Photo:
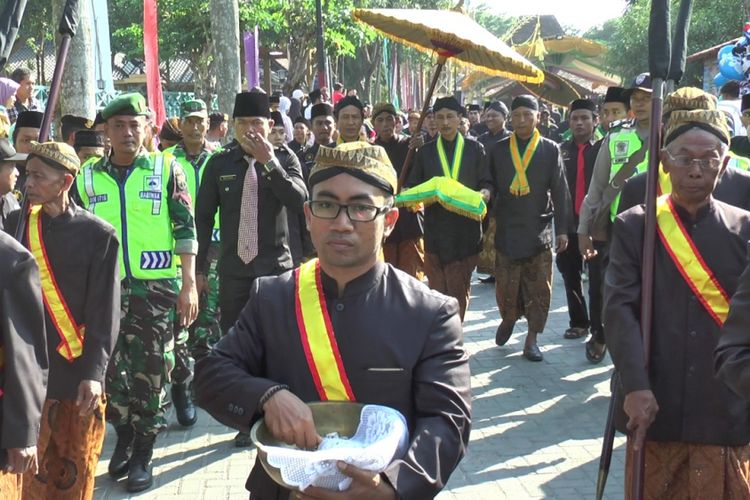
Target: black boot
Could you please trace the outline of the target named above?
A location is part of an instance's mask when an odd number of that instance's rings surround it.
[[[197,414],[190,393],[190,387],[186,384],[173,384],[171,390],[172,401],[174,402],[177,419],[180,425],[184,427],[191,427],[197,422]]]
[[[127,484],[127,492],[139,492],[147,489],[151,487],[153,483],[152,466],[151,462],[156,435],[152,435],[136,434],[133,445],[133,453],[130,462]]]
[[[110,476],[114,479],[118,479],[125,476],[128,472],[130,456],[132,449],[134,434],[134,428],[129,424],[115,427],[118,439],[112,456],[109,463],[108,470]]]

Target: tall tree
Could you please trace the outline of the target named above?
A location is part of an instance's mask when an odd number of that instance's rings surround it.
[[[78,4],[78,22],[76,34],[72,41],[61,83],[59,116],[70,114],[86,117],[93,119],[96,112],[96,103],[95,98],[96,84],[93,43],[93,35],[92,31],[93,21],[91,2],[81,0]],[[59,22],[66,0],[55,0],[53,4],[53,18]]]
[[[220,74],[217,79],[216,84],[218,99],[219,111],[227,114],[231,113],[236,94],[240,91],[241,85],[239,21],[239,9],[238,0],[210,0],[211,14],[211,29],[214,37],[215,59],[214,58],[215,68],[220,68]]]

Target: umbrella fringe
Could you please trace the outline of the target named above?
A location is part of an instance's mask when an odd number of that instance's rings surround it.
[[[522,75],[508,71],[496,70],[483,66],[471,63],[456,57],[452,57],[461,65],[490,75],[503,77],[519,81],[535,84],[541,84],[544,80],[544,75],[542,71],[526,62],[522,60],[516,62],[522,66],[533,75]],[[351,13],[356,20],[368,26],[383,36],[390,39],[423,52],[427,52],[426,47],[414,42],[384,31],[361,19],[356,10]],[[444,32],[435,29],[425,28],[425,32],[429,34],[431,39],[436,39],[451,45],[458,45],[447,40]],[[467,40],[462,40],[462,45],[467,45],[476,50],[487,50],[487,47],[475,44]],[[390,19],[388,17],[369,13],[382,20]],[[432,51],[437,55],[437,49]],[[522,55],[518,54],[521,59]]]

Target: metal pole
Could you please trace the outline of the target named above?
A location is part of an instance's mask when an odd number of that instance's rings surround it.
[[[326,87],[327,78],[326,71],[326,63],[323,34],[322,13],[322,9],[321,0],[316,0],[316,53],[317,67],[316,88],[320,89],[321,88]]]

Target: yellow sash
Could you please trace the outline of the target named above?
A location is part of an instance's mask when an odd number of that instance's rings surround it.
[[[525,150],[523,155],[520,154],[516,134],[512,133],[509,141],[511,157],[515,171],[515,175],[510,186],[510,192],[515,196],[523,196],[530,193],[530,188],[526,174],[527,169],[540,141],[541,133],[535,129]]]
[[[354,401],[355,397],[346,374],[328,312],[321,282],[319,259],[313,259],[301,265],[295,272],[295,301],[297,322],[302,344],[311,374],[321,401]]]
[[[47,255],[42,236],[42,230],[40,222],[41,206],[34,206],[31,210],[28,229],[29,249],[34,257],[39,268],[43,300],[46,310],[60,337],[61,341],[56,350],[67,360],[71,362],[82,355],[85,330],[85,326],[77,324],[70,311],[53,274]]]
[[[657,228],[661,241],[674,263],[693,292],[719,326],[722,326],[727,316],[729,308],[729,298],[716,279],[713,273],[708,267],[685,229],[676,212],[670,195],[663,195],[657,199]]]

